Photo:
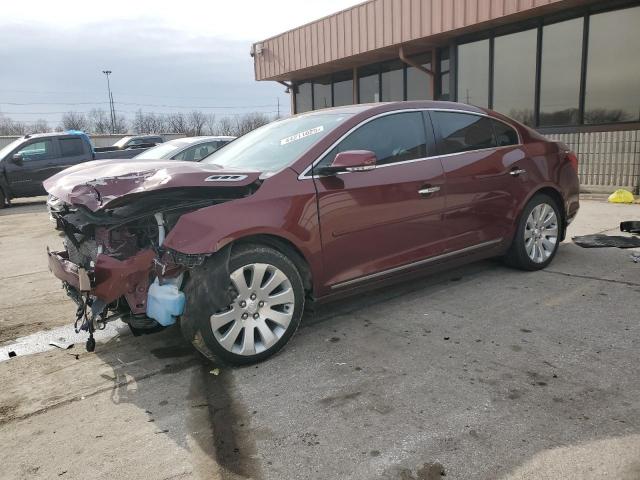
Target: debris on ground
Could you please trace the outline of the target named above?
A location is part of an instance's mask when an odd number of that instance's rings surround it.
[[[217,376],[218,376],[220,372],[221,371],[217,368],[214,369],[209,372],[209,373],[214,375]]]
[[[74,345],[74,343],[62,341],[63,340],[59,341],[53,341],[49,342],[49,345],[65,350],[71,349]]]
[[[12,351],[8,352],[9,359],[10,358],[12,358],[17,356],[16,352],[15,351]]]

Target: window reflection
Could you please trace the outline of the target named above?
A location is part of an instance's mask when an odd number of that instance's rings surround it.
[[[460,45],[458,48],[458,80],[457,84],[458,100],[464,103],[475,105],[483,107],[488,107],[489,101],[488,95],[489,89],[489,40],[481,40],[481,41]]]
[[[333,86],[334,106],[350,105],[354,103],[353,98],[353,73],[350,69],[349,71],[341,72],[335,74],[333,79],[334,83]]]
[[[582,46],[583,26],[583,18],[576,19],[545,26],[543,32],[541,65],[540,120],[540,125],[558,125],[577,124],[579,120],[579,104]]]
[[[398,60],[399,61],[387,62],[381,64],[381,79],[382,101],[400,101],[404,100],[404,63]]]
[[[323,77],[314,80],[313,85],[314,96],[313,97],[313,104],[314,110],[331,107],[332,105],[331,82],[331,77]]]
[[[517,33],[498,37],[494,41],[494,71],[493,94],[493,109],[528,125],[534,125],[535,85],[536,69],[537,30],[533,29]]]
[[[305,82],[297,85],[297,91],[295,97],[296,113],[301,113],[312,110],[312,88],[310,82]]]
[[[380,102],[380,89],[378,65],[366,67],[358,69],[359,83],[359,103],[365,103]]]
[[[597,14],[590,16],[588,55],[584,122],[592,124],[638,120],[640,116],[640,6],[621,10]]]
[[[433,97],[431,77],[415,67],[407,66],[406,71],[406,100],[413,100],[432,99]],[[432,70],[431,61],[431,54],[425,54],[416,56],[410,58],[410,60],[428,70]]]

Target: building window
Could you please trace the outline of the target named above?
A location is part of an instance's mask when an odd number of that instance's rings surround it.
[[[521,122],[527,125],[534,125],[535,86],[536,74],[537,30],[534,29],[495,38],[494,55],[493,104],[493,109]]]
[[[397,61],[385,62],[380,65],[381,71],[381,97],[382,101],[400,101],[404,100],[404,63],[398,60]]]
[[[331,77],[327,76],[322,78],[314,79],[313,84],[313,109],[316,110],[331,107],[332,105],[332,94]]]
[[[313,107],[312,102],[312,86],[311,82],[305,82],[297,85],[297,89],[295,99],[296,113],[301,113],[312,110]]]
[[[337,73],[333,77],[333,101],[334,106],[350,105],[354,103],[353,98],[353,70]]]
[[[449,48],[438,49],[438,56],[439,70],[436,84],[438,89],[438,100],[451,100],[450,86],[451,76],[450,67],[450,52]]]
[[[489,40],[483,40],[458,46],[457,85],[458,99],[461,102],[478,106],[485,107],[489,107]]]
[[[579,105],[583,26],[583,17],[545,26],[543,30],[541,60],[540,108],[539,125],[569,125],[579,123]]]
[[[431,114],[435,129],[439,131],[438,150],[440,154],[444,155],[494,147],[496,145],[494,139],[494,134],[491,120],[487,117],[477,115],[449,112],[433,111]]]
[[[424,72],[414,67],[407,66],[406,71],[406,100],[428,100],[433,99],[432,84],[431,77]],[[431,59],[431,54],[426,54],[415,56],[410,58],[411,61],[423,67],[428,70],[432,70]]]
[[[380,95],[379,70],[378,65],[373,65],[371,66],[363,67],[358,69],[359,93],[359,103],[365,103],[380,102]]]
[[[640,55],[638,51],[640,44],[640,6],[621,10],[591,15],[589,26],[588,61],[587,60],[584,122],[591,124],[630,121],[638,121],[640,114]]]

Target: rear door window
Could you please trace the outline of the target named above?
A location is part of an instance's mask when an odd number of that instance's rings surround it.
[[[496,145],[492,123],[489,118],[482,116],[470,114],[454,112],[432,111],[431,116],[434,124],[434,128],[439,132],[438,147],[439,153],[443,155],[495,147]]]
[[[377,165],[382,165],[427,157],[427,141],[425,133],[425,126],[421,112],[401,112],[403,113],[392,114],[377,118],[363,125],[353,132],[343,140],[324,157],[319,166],[330,165],[337,153],[353,150],[368,150],[376,153]]]
[[[217,148],[217,142],[213,142],[205,143],[197,145],[190,147],[177,155],[172,158],[176,160],[191,161],[199,161],[214,152]]]
[[[75,156],[81,156],[84,152],[84,148],[83,141],[79,138],[62,138],[59,140],[60,144],[61,155],[64,157]]]

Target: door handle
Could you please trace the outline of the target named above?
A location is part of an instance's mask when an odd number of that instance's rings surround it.
[[[421,195],[428,195],[440,191],[440,187],[436,186],[432,186],[434,187],[428,187],[418,190],[418,193]]]
[[[518,175],[522,174],[526,173],[526,170],[521,168],[516,167],[510,171],[509,174],[515,177],[520,176]]]

